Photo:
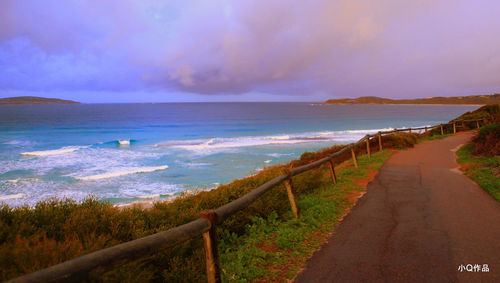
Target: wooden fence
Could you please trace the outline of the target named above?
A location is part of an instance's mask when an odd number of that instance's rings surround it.
[[[400,132],[424,131],[426,133],[431,130],[438,128],[442,136],[446,126],[453,125],[453,133],[457,132],[457,127],[464,127],[465,122],[475,122],[475,126],[479,129],[479,122],[486,119],[479,119],[475,120],[460,120],[449,123],[426,127],[396,129],[389,131],[381,131],[374,135],[367,135],[356,142],[347,145],[340,150],[328,156],[308,164],[286,171],[281,175],[270,180],[243,196],[214,210],[202,212],[201,218],[171,229],[138,239],[120,244],[85,255],[47,268],[36,272],[13,279],[7,282],[45,282],[78,281],[85,279],[90,272],[103,272],[111,269],[118,264],[133,260],[153,254],[164,248],[171,247],[190,239],[202,235],[205,249],[207,278],[208,282],[220,282],[221,278],[217,244],[217,232],[216,227],[226,219],[249,205],[262,195],[274,187],[285,181],[285,185],[293,214],[297,219],[301,215],[294,195],[292,177],[327,163],[333,184],[337,182],[334,166],[333,159],[351,151],[354,167],[358,167],[355,148],[366,143],[366,151],[369,157],[371,156],[370,139],[378,139],[379,150],[383,149],[382,139],[384,135]]]

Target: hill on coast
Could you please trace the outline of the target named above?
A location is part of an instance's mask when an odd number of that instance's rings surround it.
[[[79,102],[74,102],[76,101],[58,99],[28,96],[22,96],[20,97],[0,98],[0,105],[16,105],[37,104],[79,104]]]
[[[498,104],[500,103],[500,94],[494,94],[490,95],[463,96],[455,97],[433,97],[414,99],[391,99],[372,96],[361,97],[352,99],[348,98],[336,99],[331,99],[326,101],[320,104],[412,104],[443,105],[475,105]]]

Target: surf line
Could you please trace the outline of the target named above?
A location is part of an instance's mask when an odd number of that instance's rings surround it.
[[[76,179],[86,181],[93,181],[97,180],[117,177],[122,176],[139,173],[148,173],[156,171],[163,170],[167,169],[169,167],[166,165],[162,166],[150,167],[146,167],[128,168],[122,170],[94,175],[82,177],[73,177]]]

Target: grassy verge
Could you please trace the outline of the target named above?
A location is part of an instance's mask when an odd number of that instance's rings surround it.
[[[183,195],[168,203],[158,202],[151,208],[145,210],[136,208],[120,209],[92,198],[80,203],[70,200],[52,199],[38,203],[34,208],[26,206],[14,208],[0,204],[0,280],[5,280],[38,270],[88,253],[181,225],[199,217],[201,211],[219,207],[245,194],[282,173],[284,167],[304,165],[338,151],[343,146],[334,146],[315,152],[306,152],[298,159],[282,165],[271,166],[252,176],[234,181],[210,191],[203,191],[193,195]],[[332,192],[329,177],[325,168],[307,171],[293,178],[294,187],[302,213],[302,220],[293,220],[285,189],[281,183],[246,208],[228,219],[218,227],[225,279],[255,277],[250,274],[262,272],[264,278],[280,278],[279,273],[271,271],[286,268],[270,264],[277,261],[267,261],[267,269],[238,268],[239,259],[230,256],[234,252],[247,259],[240,259],[245,264],[252,260],[261,261],[262,257],[250,256],[250,252],[243,253],[254,232],[268,231],[266,227],[276,226],[278,222],[284,225],[274,239],[270,238],[284,253],[288,250],[286,245],[300,246],[298,240],[303,240],[304,245],[313,247],[307,251],[298,246],[287,254],[288,258],[300,259],[282,278],[290,277],[306,258],[305,254],[312,251],[322,241],[314,239],[315,235],[328,232],[348,205],[350,193],[365,186],[355,183],[371,170],[377,170],[373,165],[368,166],[366,156],[361,155],[365,145],[361,145],[358,149],[361,170],[349,170],[350,151],[334,160],[338,165],[339,183],[334,189],[335,195],[328,196],[327,192]],[[90,281],[101,282],[201,282],[206,279],[202,239],[198,237],[171,248],[165,249],[152,256],[129,262],[111,271],[96,276]],[[384,137],[384,148],[412,147],[418,136],[400,133]],[[372,151],[377,149],[377,140],[372,140]],[[379,155],[374,152],[372,159],[374,165]],[[325,202],[329,196],[331,201]]]
[[[287,212],[286,220],[280,221],[277,214],[273,212],[266,218],[258,217],[252,218],[252,223],[248,225],[248,233],[243,237],[225,235],[220,245],[224,281],[237,281],[244,282],[256,280],[269,282],[270,281],[282,282],[292,278],[298,270],[328,236],[340,219],[352,205],[354,201],[353,196],[365,190],[366,180],[377,171],[384,162],[392,155],[393,151],[386,150],[375,154],[370,159],[365,155],[358,159],[359,169],[352,167],[352,162],[347,162],[337,170],[338,181],[337,185],[332,184],[326,168],[321,169],[324,182],[315,192],[301,196],[298,201],[302,216],[298,219],[293,218],[290,212]]]
[[[464,146],[457,151],[458,163],[462,165],[462,169],[464,170],[466,175],[479,184],[482,188],[500,202],[500,156],[484,157],[479,157],[472,154],[473,148],[473,144],[471,143]]]
[[[444,134],[446,135],[434,134],[436,135],[432,135],[424,136],[418,139],[418,143],[419,142],[430,140],[435,140],[442,139],[453,135],[451,134]]]
[[[56,264],[88,253],[175,227],[198,218],[201,211],[219,207],[240,197],[283,172],[284,168],[297,167],[333,154],[344,146],[337,145],[314,152],[306,152],[298,159],[285,164],[267,167],[256,175],[236,180],[210,191],[203,191],[196,194],[182,195],[170,202],[156,203],[149,209],[130,208],[120,209],[92,198],[79,203],[72,200],[50,199],[39,203],[34,207],[10,207],[0,203],[0,282]],[[376,171],[390,155],[391,151],[375,152],[370,162],[363,154],[366,150],[364,144],[356,149],[359,156],[360,169],[354,170],[350,161],[350,152],[346,153],[332,160],[338,165],[339,184],[332,188],[326,168],[307,171],[293,178],[295,191],[302,214],[301,219],[293,219],[285,190],[283,185],[276,186],[245,209],[232,216],[218,227],[224,280],[246,281],[253,280],[283,281],[293,276],[309,255],[319,246],[365,186],[362,181],[372,172]],[[127,263],[111,271],[91,278],[91,282],[202,282],[206,280],[203,244],[199,236],[174,247],[159,251],[155,255]],[[420,136],[416,134],[398,133],[383,137],[383,149],[412,147]],[[435,136],[426,139],[441,139],[440,131],[434,129],[428,133]],[[378,139],[371,139],[370,144],[373,151],[378,148]],[[499,188],[498,183],[491,183],[488,188]],[[449,127],[444,127],[445,134],[453,130]]]

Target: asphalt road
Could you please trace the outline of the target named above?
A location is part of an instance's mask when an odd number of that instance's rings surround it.
[[[454,151],[471,138],[472,133],[462,133],[445,139],[424,142],[409,150],[398,152],[390,158],[367,188],[367,192],[358,202],[335,230],[326,243],[307,261],[305,270],[296,277],[296,282],[500,282],[500,203],[485,192],[476,184],[458,171]],[[481,272],[459,271],[461,265],[469,269],[476,264],[480,265]],[[488,265],[489,272],[483,272],[484,263]]]

